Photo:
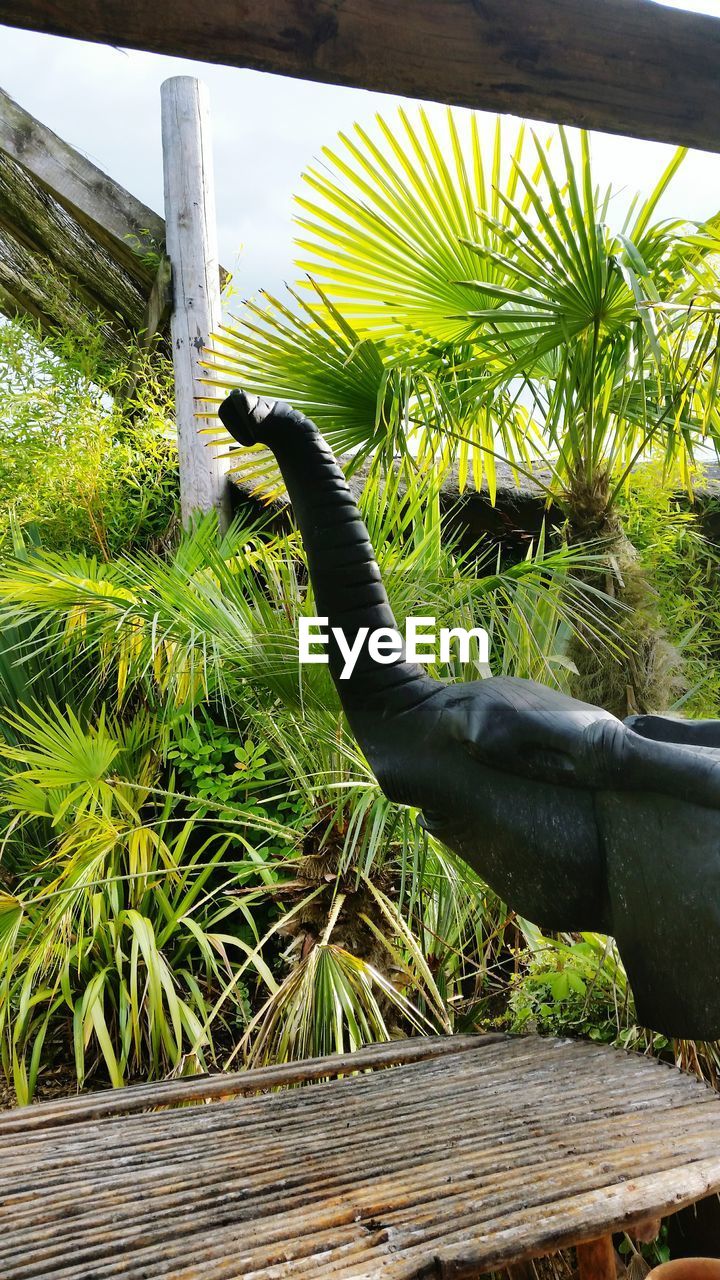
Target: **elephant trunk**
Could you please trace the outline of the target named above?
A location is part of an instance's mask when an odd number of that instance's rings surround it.
[[[403,651],[380,665],[368,652],[367,637],[379,629],[398,631],[363,518],[336,460],[314,423],[281,401],[272,405],[234,390],[222,405],[218,414],[229,433],[243,445],[262,443],[273,452],[280,468],[304,544],[318,616],[327,619],[329,667],[351,725],[363,744],[364,710],[382,718],[417,707],[441,687],[420,666],[406,661]],[[341,630],[346,646],[354,646],[364,637],[352,673],[343,679],[346,658],[338,643],[336,632]]]

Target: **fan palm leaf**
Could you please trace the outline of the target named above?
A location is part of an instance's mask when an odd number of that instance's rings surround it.
[[[358,125],[351,134],[340,134],[336,147],[323,149],[323,166],[310,169],[303,177],[304,190],[296,199],[298,213],[297,266],[311,276],[361,333],[402,342],[409,331],[443,347],[460,340],[468,327],[464,315],[471,305],[471,294],[461,282],[472,259],[465,242],[484,238],[488,232],[484,214],[503,220],[502,193],[512,200],[517,186],[517,163],[524,154],[524,129],[519,128],[512,152],[505,149],[500,118],[487,156],[478,115],[447,111],[444,126],[433,124],[426,110],[420,109],[414,119],[401,107],[396,124],[377,115],[375,134]]]

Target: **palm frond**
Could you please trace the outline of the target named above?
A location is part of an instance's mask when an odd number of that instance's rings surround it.
[[[502,191],[511,199],[517,187],[516,163],[524,153],[524,132],[519,129],[512,152],[505,148],[499,117],[489,148],[481,133],[480,117],[448,111],[443,124],[434,125],[424,108],[413,117],[401,107],[396,124],[377,115],[373,132],[356,125],[351,135],[341,134],[335,149],[325,148],[323,168],[313,168],[304,175],[305,192],[297,198],[299,267],[310,274],[361,333],[401,342],[409,331],[446,346],[460,340],[468,327],[464,316],[472,301],[464,283],[472,257],[464,242],[486,237],[485,212],[503,219]]]

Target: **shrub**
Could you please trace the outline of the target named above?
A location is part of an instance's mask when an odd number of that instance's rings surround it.
[[[91,341],[57,340],[51,348],[26,322],[0,322],[0,428],[3,444],[0,454],[0,543],[9,541],[12,525],[31,526],[46,548],[96,553],[106,560],[124,551],[161,544],[173,530],[178,506],[177,448],[171,414],[172,394],[169,365],[157,351],[152,357],[131,351],[126,368],[107,371]]]
[[[3,808],[13,816],[5,841],[6,889],[0,893],[0,1029],[3,1066],[13,1080],[18,1101],[27,1102],[33,1094],[47,1039],[72,1046],[79,1086],[100,1058],[114,1086],[138,1074],[148,1078],[190,1065],[203,1070],[214,1060],[213,1004],[223,992],[223,1020],[233,1041],[245,1021],[244,988],[233,980],[232,954],[238,929],[227,929],[226,920],[235,910],[227,894],[234,878],[223,866],[229,849],[239,838],[232,830],[201,831],[177,795],[162,788],[162,738],[156,718],[141,709],[123,722],[110,718],[103,708],[90,724],[52,705],[8,717],[15,741],[1,744]],[[12,854],[21,834],[45,855],[24,872]]]
[[[73,1024],[78,1078],[100,1057],[111,1080],[179,1068],[188,1052],[211,1062],[220,1026],[225,1047],[234,1041],[255,1060],[295,1055],[321,1046],[343,1048],[411,1029],[449,1028],[481,1007],[493,954],[502,944],[506,913],[475,875],[425,838],[412,817],[384,797],[346,726],[326,667],[297,664],[298,616],[314,610],[297,533],[267,536],[237,523],[221,541],[212,520],[201,523],[165,557],[144,554],[102,560],[35,548],[21,549],[0,574],[0,614],[11,648],[0,660],[0,759],[7,761],[0,788],[8,823],[0,870],[5,876],[5,1059],[21,1097],[31,1093],[47,1035],[65,1046]],[[586,553],[538,550],[510,571],[482,572],[475,558],[459,556],[442,540],[438,503],[428,506],[421,477],[413,489],[391,495],[375,478],[361,499],[401,617],[424,609],[469,625],[491,623],[498,669],[563,681],[563,640],[577,617],[600,621],[598,595],[575,581],[571,571]],[[239,996],[246,984],[253,1016],[242,1038]],[[197,883],[203,886],[191,919],[181,904]],[[156,1003],[142,1003],[154,971]],[[127,738],[137,745],[131,756],[119,744]],[[49,773],[46,756],[60,755]]]

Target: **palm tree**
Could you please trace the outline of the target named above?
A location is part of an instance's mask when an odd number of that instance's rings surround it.
[[[638,460],[660,453],[668,467],[677,461],[686,474],[696,446],[709,424],[701,402],[707,373],[717,360],[717,325],[712,310],[689,306],[698,296],[686,264],[687,249],[677,224],[652,222],[652,212],[683,157],[678,151],[648,200],[614,233],[606,223],[611,192],[601,197],[592,183],[588,138],[582,134],[579,173],[563,130],[559,130],[565,171],[559,187],[542,148],[537,149],[548,194],[543,197],[529,177],[519,173],[533,216],[509,201],[510,225],[495,223],[496,249],[476,245],[479,262],[490,261],[503,278],[500,284],[477,283],[484,304],[470,315],[478,325],[478,340],[493,359],[492,381],[498,386],[524,385],[541,428],[543,456],[551,464],[556,499],[567,515],[567,535],[572,542],[601,540],[607,555],[606,589],[629,608],[622,628],[627,656],[626,662],[610,664],[588,646],[573,652],[580,668],[579,693],[619,714],[665,709],[681,690],[677,657],[658,624],[654,593],[635,550],[622,528],[617,502]],[[488,292],[496,305],[486,306]]]
[[[633,202],[619,231],[608,228],[614,193],[599,193],[593,183],[588,138],[581,134],[577,161],[564,131],[559,131],[560,165],[550,164],[549,148],[535,138],[532,170],[522,129],[507,164],[498,122],[488,163],[477,118],[449,112],[444,137],[421,110],[415,123],[401,110],[397,129],[378,118],[376,137],[359,127],[324,154],[325,167],[308,171],[299,198],[298,266],[310,274],[285,304],[274,298],[248,303],[239,318],[220,333],[208,366],[219,389],[238,384],[290,400],[314,419],[353,468],[366,454],[447,468],[457,462],[460,487],[485,480],[494,499],[496,458],[509,458],[518,474],[537,474],[538,463],[551,471],[545,490],[566,512],[568,540],[604,543],[607,587],[626,608],[624,632],[627,661],[575,647],[576,691],[617,711],[662,709],[674,696],[677,660],[656,619],[652,589],[620,524],[617,502],[638,458],[658,454],[687,472],[699,439],[716,434],[717,312],[706,276],[714,239],[656,219],[657,206],[683,159],[678,150],[646,200]],[[253,474],[265,484],[273,464],[259,454]]]

